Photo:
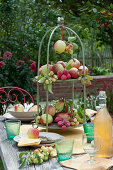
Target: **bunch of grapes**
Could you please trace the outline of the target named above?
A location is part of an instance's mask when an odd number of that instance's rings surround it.
[[[49,146],[51,147],[48,147],[42,146],[41,149],[36,149],[32,152],[31,153],[29,163],[32,164],[42,164],[43,162],[48,160],[49,158],[49,157],[53,156],[53,147]]]
[[[71,76],[68,70],[64,69],[64,71],[60,71],[60,69],[57,73],[58,79],[64,80],[72,78],[71,77]]]
[[[19,154],[20,162],[21,165],[20,165],[19,169],[24,168],[30,164],[42,164],[43,162],[48,160],[48,159],[54,155],[53,148],[52,146],[48,147],[43,146],[39,149],[36,149],[32,152],[22,152]]]
[[[55,119],[55,123],[56,121],[59,128],[60,126],[64,132],[65,131],[67,126],[68,128],[70,126],[70,122],[63,119],[59,117],[56,117]]]

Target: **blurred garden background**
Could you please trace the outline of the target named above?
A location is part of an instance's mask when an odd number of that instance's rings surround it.
[[[58,17],[63,17],[65,26],[67,26],[74,30],[80,37],[84,45],[85,53],[85,62],[89,69],[91,75],[108,75],[113,74],[113,4],[112,0],[102,1],[104,0],[83,0],[81,1],[75,0],[14,0],[0,0],[0,87],[9,86],[18,86],[28,91],[32,95],[37,92],[32,80],[37,74],[37,69],[38,60],[37,58],[39,45],[43,35],[45,34],[47,30],[57,25],[58,23],[57,21]],[[69,60],[69,56],[64,54],[60,55],[56,55],[53,49],[54,42],[59,39],[61,39],[62,33],[58,31],[54,36],[54,41],[51,42],[50,59],[51,63],[55,63],[56,61],[61,60],[65,61]],[[47,58],[47,48],[48,36],[44,42],[42,51],[41,56],[41,65],[46,64]],[[78,48],[74,52],[74,56],[82,61],[81,50],[80,45],[78,41],[76,41]],[[64,37],[67,35],[66,31],[64,31]]]

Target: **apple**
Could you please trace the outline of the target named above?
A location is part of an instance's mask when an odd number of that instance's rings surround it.
[[[39,124],[40,122],[40,116],[36,116],[36,123]]]
[[[65,105],[65,104],[64,100],[60,99],[62,100],[58,100],[56,104],[56,109],[57,113],[62,112],[63,112]]]
[[[83,74],[84,70],[83,72],[83,66],[84,65],[80,66],[78,70],[79,70],[80,75]],[[85,65],[85,74],[89,73],[88,72],[88,69]]]
[[[42,114],[40,118],[40,122],[42,125],[46,125],[46,118],[47,114]],[[49,125],[53,122],[53,118],[49,113],[48,115],[48,125]]]
[[[47,64],[42,66],[41,66],[39,70],[39,72],[42,76],[46,76],[47,74]],[[52,69],[53,65],[48,64],[48,74],[51,70],[52,72]]]
[[[75,123],[77,122],[77,118],[75,116],[73,119],[74,124]]]
[[[42,73],[42,70],[43,66],[42,65],[39,69],[39,75],[43,74]]]
[[[54,49],[56,53],[60,54],[64,52],[66,47],[66,45],[64,41],[60,40],[56,41],[56,43],[54,45]]]
[[[54,116],[56,111],[55,107],[53,105],[49,105],[48,108],[48,114],[52,116]],[[45,107],[44,112],[46,115],[47,111],[47,107]]]
[[[56,75],[58,71],[64,71],[64,67],[61,65],[63,64],[57,63],[53,65],[52,70]]]
[[[68,113],[56,113],[56,117],[59,117],[68,121],[69,119],[70,121],[70,115],[69,117]]]
[[[37,107],[38,109],[37,105],[35,105],[29,109],[29,112],[36,112],[37,114]],[[42,113],[42,109],[40,105],[39,106],[39,117]]]
[[[38,154],[39,154],[40,150],[39,152],[39,149],[35,149],[34,152]]]
[[[24,112],[24,106],[21,104],[16,104],[14,107],[15,112]]]
[[[69,64],[71,68],[74,67],[78,69],[80,67],[80,63],[79,60],[78,60],[75,58],[71,59],[67,64],[67,67]]]
[[[75,79],[79,77],[79,73],[78,69],[73,67],[73,68],[70,69],[69,72],[71,76],[71,78],[74,78]]]
[[[61,64],[65,69],[66,67],[66,63],[62,61],[59,61],[56,63]]]
[[[56,109],[57,113],[63,112],[67,113],[68,111],[68,106],[64,100],[61,99],[57,101],[56,105]]]
[[[36,128],[29,128],[27,134],[29,138],[35,139],[39,137],[39,130]]]

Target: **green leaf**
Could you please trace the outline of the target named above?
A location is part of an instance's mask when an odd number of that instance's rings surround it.
[[[52,89],[52,84],[49,84],[48,87],[48,91],[52,94],[53,94]]]
[[[46,84],[44,84],[44,90],[47,90],[48,89],[48,85]]]
[[[68,37],[68,42],[71,42],[76,40],[76,37]]]
[[[64,111],[66,108],[66,103],[65,105],[64,103],[63,108],[60,112],[64,112]]]
[[[27,165],[28,167],[29,161],[27,158],[28,157],[24,158],[22,163],[19,168],[20,169],[25,168]]]
[[[71,65],[70,63],[67,67],[66,65],[66,69],[69,70],[71,69]]]
[[[78,49],[78,45],[75,43],[73,43],[73,49],[76,49],[74,50]]]
[[[19,154],[20,162],[21,165],[20,165],[19,169],[24,168],[29,165],[30,155],[31,154],[27,152],[23,152]],[[26,157],[21,157],[24,155],[26,155]]]
[[[37,79],[39,80],[44,76],[38,76]]]
[[[22,152],[19,154],[19,158],[20,158],[24,155],[27,155],[29,153],[27,152]]]
[[[77,112],[81,119],[82,118],[84,117],[84,111],[80,105],[79,108],[78,107]]]
[[[37,82],[42,83],[44,83],[46,79],[47,78],[43,77]]]
[[[73,101],[69,101],[70,106],[73,107],[74,106],[74,102]]]
[[[35,155],[38,160],[39,164],[41,163],[41,159],[39,155],[35,153]]]
[[[25,157],[21,157],[20,160],[20,165],[22,163]]]

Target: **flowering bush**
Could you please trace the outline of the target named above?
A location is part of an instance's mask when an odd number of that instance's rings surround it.
[[[0,57],[0,87],[13,86],[17,86],[22,88],[26,90],[33,96],[35,94],[36,90],[36,89],[33,85],[32,78],[34,78],[36,71],[36,64],[34,60],[29,60],[25,57],[22,58],[22,60],[19,60],[13,56],[11,52],[8,51],[3,54],[3,57]]]

